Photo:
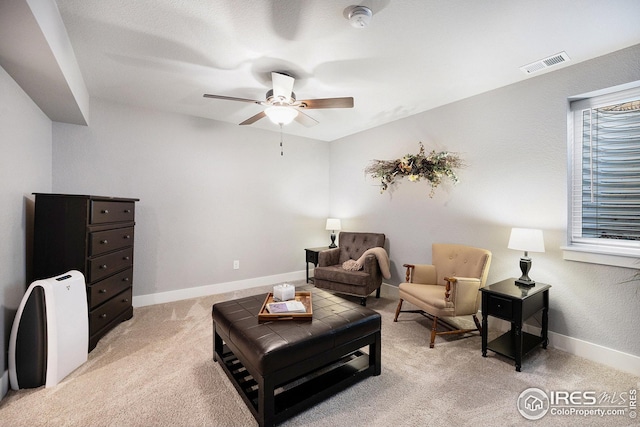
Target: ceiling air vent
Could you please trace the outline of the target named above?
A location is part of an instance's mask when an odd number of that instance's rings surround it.
[[[551,67],[570,61],[569,57],[564,51],[549,57],[524,66],[519,68],[526,74],[531,74],[542,70]]]

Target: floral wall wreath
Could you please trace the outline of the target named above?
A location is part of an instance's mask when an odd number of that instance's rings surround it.
[[[413,182],[417,182],[423,180],[427,180],[431,186],[429,197],[433,197],[435,190],[445,177],[451,179],[455,184],[459,181],[458,177],[454,169],[464,167],[465,165],[456,153],[444,152],[437,153],[433,150],[426,156],[423,144],[419,142],[420,149],[418,154],[408,154],[399,159],[393,160],[373,160],[370,165],[366,167],[365,173],[370,174],[373,178],[380,179],[381,185],[381,194],[399,179],[406,177]]]

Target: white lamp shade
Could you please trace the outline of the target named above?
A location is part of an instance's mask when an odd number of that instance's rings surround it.
[[[331,231],[337,230],[341,230],[341,220],[339,219],[332,218],[328,218],[326,222],[326,230],[333,230]]]
[[[279,106],[275,105],[277,106],[272,106],[265,109],[265,113],[273,123],[278,124],[285,125],[291,123],[295,118],[298,114],[298,112],[295,108],[284,106]]]
[[[509,249],[518,250],[528,252],[545,252],[543,234],[542,230],[537,229],[519,228],[512,228],[508,246]]]

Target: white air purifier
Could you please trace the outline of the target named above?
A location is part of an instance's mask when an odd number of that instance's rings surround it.
[[[85,279],[82,273],[73,270],[56,277],[35,281],[28,288],[18,308],[11,331],[9,343],[9,376],[12,389],[36,388],[42,386],[53,387],[78,367],[87,361],[88,353],[88,311]]]

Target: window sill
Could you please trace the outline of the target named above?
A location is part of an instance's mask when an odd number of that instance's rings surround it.
[[[640,269],[640,250],[636,249],[620,248],[615,248],[591,245],[572,245],[562,247],[564,260],[581,262],[605,265],[636,269]]]

